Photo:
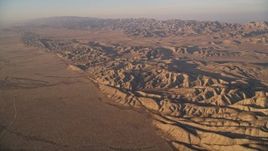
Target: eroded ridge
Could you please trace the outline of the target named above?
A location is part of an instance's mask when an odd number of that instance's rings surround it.
[[[268,81],[267,77],[268,73],[267,65],[264,63],[255,63],[254,60],[268,60],[268,54],[264,52],[252,51],[240,51],[241,43],[248,42],[243,40],[229,41],[222,38],[218,39],[219,42],[209,42],[208,46],[201,45],[161,46],[157,45],[153,46],[135,46],[94,41],[76,40],[49,39],[32,33],[24,33],[23,40],[27,45],[40,47],[50,52],[56,53],[67,60],[80,69],[89,73],[92,80],[97,83],[101,91],[117,103],[125,106],[129,106],[137,108],[144,108],[152,114],[154,126],[161,131],[163,135],[173,146],[179,150],[228,150],[232,149],[241,150],[267,150],[268,144]],[[241,35],[253,39],[261,35],[267,36],[267,25],[257,24],[249,25],[242,27],[253,32],[245,34]],[[219,31],[209,28],[207,32],[211,32],[213,36],[218,35]],[[213,26],[205,24],[210,27],[219,26],[225,26],[214,22]],[[257,30],[252,30],[253,26],[262,26]],[[246,61],[236,61],[236,58],[238,58]],[[249,58],[254,61],[249,62],[245,60]],[[226,61],[216,58],[224,58],[228,60]],[[228,29],[233,26],[225,25]],[[265,38],[261,43],[266,43]],[[237,25],[235,28],[243,28]],[[223,31],[221,35],[225,35]]]

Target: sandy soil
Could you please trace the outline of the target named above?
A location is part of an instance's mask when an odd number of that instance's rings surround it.
[[[99,125],[105,125],[116,122],[117,126],[112,126],[112,135],[106,144],[106,138],[98,136],[101,149],[124,150],[166,150],[158,140],[152,137],[153,129],[157,129],[159,134],[176,150],[187,150],[191,151],[200,150],[220,151],[235,150],[266,151],[268,147],[268,51],[268,22],[251,22],[247,24],[230,24],[215,22],[193,22],[176,20],[164,21],[159,21],[148,19],[104,20],[66,17],[44,20],[39,20],[37,24],[7,29],[6,31],[16,31],[21,34],[21,39],[31,53],[27,57],[15,51],[10,58],[2,57],[2,65],[6,68],[3,72],[1,88],[14,96],[23,100],[26,92],[13,92],[23,88],[29,90],[36,88],[34,101],[42,104],[42,109],[37,109],[38,114],[46,106],[45,115],[53,115],[52,119],[59,117],[73,122],[65,122],[65,126],[80,130],[84,133],[84,127],[90,128],[87,132],[97,127],[98,131],[104,132]],[[106,107],[110,104],[122,109],[131,109],[141,112],[147,112],[151,120],[145,118],[139,119],[133,111],[118,110],[118,114],[108,113]],[[75,117],[83,117],[88,111],[100,114],[109,114],[100,116],[93,115],[95,121],[99,121],[103,124],[74,122]],[[81,114],[73,116],[68,108],[57,105],[48,106],[47,100],[53,100],[53,103],[61,101],[63,105],[70,103],[72,108],[76,105]],[[138,138],[139,143],[123,140],[116,141],[112,139],[114,134]],[[17,102],[11,101],[9,105],[9,115],[16,120]],[[122,147],[110,147],[113,142],[137,146],[132,148]],[[125,123],[129,121],[141,125],[145,124],[149,127],[144,129]],[[65,139],[74,137],[63,136],[56,142],[66,147]],[[93,100],[100,100],[93,103],[86,97],[95,89]],[[14,65],[8,65],[10,59],[14,61],[22,56],[21,62]],[[155,143],[154,148],[149,147],[143,140],[151,140]],[[136,128],[140,130],[142,134],[128,131]],[[69,97],[61,98],[62,95],[76,98],[66,102]],[[49,99],[50,93],[58,96],[53,99]],[[23,48],[23,44],[11,46],[17,48]],[[45,52],[56,55],[49,58]],[[42,59],[37,56],[41,54],[48,57]],[[94,104],[92,109],[86,105],[87,103]],[[22,113],[34,115],[29,110]],[[11,119],[6,125],[14,125]],[[16,68],[16,72],[10,71],[11,67]],[[20,67],[23,63],[32,65]],[[87,80],[89,79],[94,83],[96,88]],[[77,103],[77,98],[85,104]],[[51,114],[46,113],[52,110],[56,112]],[[62,66],[58,68],[60,58]],[[82,136],[88,137],[93,135],[86,134]],[[4,46],[5,50],[13,50]],[[25,74],[18,72],[20,68]],[[99,149],[97,144],[93,150]],[[155,128],[150,127],[150,121]],[[75,136],[80,135],[73,131]],[[133,116],[129,117],[125,112]],[[8,132],[6,127],[4,134]],[[43,133],[47,130],[39,130]],[[57,136],[63,134],[57,132]],[[101,94],[95,92],[100,90]],[[8,108],[3,105],[4,110]],[[88,120],[92,118],[81,118]],[[28,121],[22,118],[23,122]],[[8,38],[4,38],[7,43]],[[105,99],[104,95],[110,99]],[[37,117],[47,117],[42,115]],[[111,134],[110,130],[106,134]],[[116,127],[116,133],[113,131]]]
[[[165,150],[171,150],[167,142],[157,135],[151,126],[151,122],[147,117],[145,113],[139,113],[138,111],[126,110],[104,103],[106,99],[86,77],[83,73],[75,72],[68,69],[65,62],[55,55],[44,52],[32,47],[28,48],[21,43],[17,34],[13,33],[1,33],[0,42],[0,150],[64,150]]]

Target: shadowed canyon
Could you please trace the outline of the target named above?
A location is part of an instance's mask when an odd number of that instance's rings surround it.
[[[38,93],[48,87],[59,87],[49,93],[58,97],[67,95],[67,99],[79,100],[85,105],[91,100],[100,107],[94,109],[93,105],[89,105],[91,110],[97,117],[108,121],[100,124],[103,128],[116,120],[119,124],[111,124],[112,134],[101,133],[99,137],[110,139],[114,133],[118,133],[118,142],[109,141],[103,146],[85,146],[95,150],[158,150],[230,150],[259,150],[264,151],[268,149],[268,22],[251,22],[243,24],[227,23],[211,21],[168,20],[144,19],[105,19],[81,17],[54,17],[34,20],[23,25],[2,30],[2,34],[15,37],[20,41],[20,46],[11,46],[18,49],[10,58],[0,57],[0,70],[1,74],[0,87],[2,97],[11,97],[11,91],[15,91],[32,89]],[[12,67],[8,59],[15,60],[25,53],[18,51],[22,47],[28,54],[22,61],[28,62],[33,68],[26,71],[24,78],[20,77],[11,71],[5,69],[6,66]],[[87,121],[82,124],[86,129],[99,129],[91,124],[87,127],[89,117],[83,114],[91,114],[83,104],[81,110],[75,115],[79,107],[71,108],[74,111],[62,119],[71,117]],[[39,63],[31,60],[40,55],[49,55],[48,60]],[[132,136],[145,141],[141,143],[134,138],[129,139],[131,146],[122,140]],[[9,129],[4,133],[13,133],[13,135],[24,135]],[[55,138],[55,142],[60,142],[64,146],[68,141]],[[9,44],[1,43],[1,50],[7,49]],[[64,149],[72,150],[75,145],[66,145]],[[71,106],[74,102],[68,102],[64,97],[60,99]],[[106,147],[109,143],[119,145],[119,147]],[[1,41],[7,41],[7,37],[1,36]],[[61,61],[60,67],[52,65]],[[19,92],[18,97],[29,92]],[[40,78],[40,76],[47,72],[47,77]],[[27,75],[27,73],[33,71],[37,74]],[[70,88],[72,92],[68,90],[69,85],[77,85]],[[5,129],[8,125],[1,125],[1,129]],[[7,130],[0,130],[0,141],[2,133]],[[1,53],[11,53],[10,51],[1,51]],[[81,133],[81,138],[74,141],[84,140]],[[39,99],[47,96],[43,93]],[[41,65],[42,71],[38,71]],[[120,133],[127,133],[126,136]],[[3,103],[3,107],[8,105]],[[101,106],[106,106],[102,110]]]

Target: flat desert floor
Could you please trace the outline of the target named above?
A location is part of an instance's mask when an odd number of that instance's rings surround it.
[[[188,151],[204,150],[215,151],[243,150],[252,151],[268,151],[268,22],[251,22],[243,24],[225,23],[214,21],[200,21],[137,19],[104,19],[81,17],[52,17],[31,22],[25,25],[8,28],[2,31],[1,36],[0,68],[1,111],[0,118],[2,127],[0,141],[3,148],[34,150],[46,148],[47,150],[56,149],[83,150],[166,150],[170,149]]]
[[[46,151],[57,150],[142,150],[172,150],[167,142],[157,135],[155,131],[151,126],[151,122],[147,115],[141,111],[137,111],[122,109],[115,106],[104,103],[107,99],[83,73],[69,70],[68,64],[55,55],[47,53],[36,48],[25,47],[17,33],[11,32],[1,33],[0,42],[0,150],[14,151],[33,150],[37,151],[42,150]]]

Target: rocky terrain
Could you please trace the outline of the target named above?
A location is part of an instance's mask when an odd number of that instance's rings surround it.
[[[154,125],[168,142],[177,150],[268,150],[268,40],[268,22],[252,22],[245,24],[237,24],[214,22],[171,20],[162,21],[151,19],[102,19],[88,18],[62,17],[60,18],[51,18],[34,21],[20,28],[23,42],[28,46],[41,48],[48,52],[54,53],[68,62],[73,70],[81,70],[87,73],[90,79],[96,83],[101,91],[119,105],[146,109],[152,116]],[[57,37],[55,33],[41,32],[48,28],[65,29],[69,31],[78,30],[82,33],[86,31],[106,31],[107,36],[113,32],[118,32],[133,40],[127,42],[117,41],[117,37],[112,37],[108,40],[101,36],[91,40],[95,35],[87,35],[92,38],[79,38],[75,37],[69,38],[62,36]]]

